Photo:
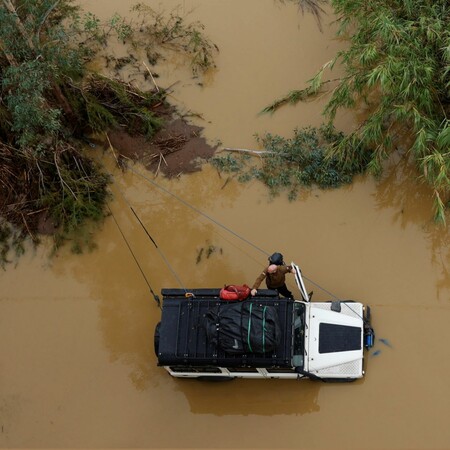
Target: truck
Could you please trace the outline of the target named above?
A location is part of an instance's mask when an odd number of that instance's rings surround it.
[[[300,269],[295,263],[290,264],[295,270],[295,279],[301,299],[281,298],[276,290],[260,289],[254,297],[250,296],[243,301],[223,301],[218,288],[179,289],[166,288],[161,291],[163,297],[161,319],[155,330],[155,351],[159,365],[174,377],[216,381],[240,378],[255,379],[305,379],[347,382],[363,378],[365,374],[365,352],[373,346],[375,334],[371,325],[370,307],[356,301],[340,300],[313,302],[306,290]]]

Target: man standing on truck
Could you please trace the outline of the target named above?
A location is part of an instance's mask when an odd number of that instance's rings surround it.
[[[293,299],[293,295],[288,289],[286,285],[285,278],[286,273],[296,273],[292,266],[284,264],[283,257],[280,253],[274,253],[269,259],[270,265],[266,268],[263,271],[258,277],[252,287],[251,295],[255,296],[260,285],[265,278],[268,289],[273,289],[277,290],[279,294],[287,298]]]

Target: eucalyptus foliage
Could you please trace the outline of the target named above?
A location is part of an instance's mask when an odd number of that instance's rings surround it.
[[[196,75],[214,66],[214,57],[219,48],[204,35],[204,25],[198,21],[192,22],[187,21],[186,17],[179,12],[177,8],[168,13],[156,10],[143,3],[138,3],[131,8],[131,11],[137,13],[141,21],[139,27],[139,33],[133,33],[131,39],[134,45],[146,50],[148,55],[155,54],[155,46],[160,46],[174,50],[189,57],[193,74]]]
[[[367,161],[359,161],[344,168],[336,157],[327,157],[327,151],[331,144],[341,142],[345,136],[329,125],[318,128],[308,127],[294,131],[294,136],[290,139],[268,133],[261,137],[256,138],[265,151],[260,154],[261,164],[257,165],[252,164],[247,154],[241,155],[237,158],[229,154],[225,156],[216,156],[210,160],[212,165],[222,172],[229,173],[238,173],[240,181],[244,182],[254,179],[258,179],[268,187],[272,195],[277,195],[283,191],[287,192],[290,200],[295,199],[302,188],[318,187],[323,189],[334,188],[351,183],[355,174],[360,173],[364,170]]]
[[[106,213],[109,177],[100,166],[93,162],[85,145],[85,133],[100,132],[117,127],[130,133],[151,137],[162,125],[161,113],[155,113],[157,106],[164,105],[166,92],[162,89],[144,92],[118,78],[113,78],[89,72],[88,63],[101,54],[108,60],[107,47],[110,38],[115,38],[128,45],[129,55],[124,64],[137,60],[134,54],[143,42],[161,44],[164,36],[180,43],[178,47],[192,55],[194,66],[204,70],[212,61],[209,43],[194,24],[186,23],[172,14],[165,23],[161,15],[151,18],[143,6],[135,6],[142,18],[139,27],[116,14],[108,22],[102,22],[92,13],[83,14],[74,0],[0,0],[0,219],[8,221],[15,233],[0,232],[0,260],[5,260],[4,250],[12,247],[10,241],[17,242],[20,236],[28,235],[38,242],[39,223],[42,218],[52,218],[56,225],[55,242],[57,246],[67,238],[74,239],[76,251],[81,247],[79,237],[83,228],[102,219]],[[10,230],[7,226],[0,225],[2,230]],[[152,26],[150,19],[156,21]]]
[[[435,216],[438,221],[445,222],[445,212],[450,206],[450,2],[446,0],[332,0],[339,26],[338,36],[348,39],[350,44],[348,48],[339,52],[334,60],[324,66],[311,81],[307,88],[292,92],[265,109],[270,112],[287,102],[295,102],[322,91],[331,80],[323,80],[326,66],[332,68],[338,64],[344,69],[344,76],[339,79],[324,112],[332,122],[339,108],[359,108],[363,106],[370,112],[357,129],[332,148],[331,155],[341,161],[344,167],[365,159],[369,151],[368,169],[375,174],[383,172],[383,163],[395,150],[406,151],[418,168],[420,178],[431,186],[435,200]]]

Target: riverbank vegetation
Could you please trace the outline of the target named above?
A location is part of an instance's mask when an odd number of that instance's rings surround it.
[[[116,14],[105,24],[92,14],[85,14],[70,0],[0,0],[0,247],[1,261],[6,262],[10,248],[21,252],[21,240],[27,236],[38,243],[40,233],[47,231],[54,234],[56,246],[68,239],[72,240],[74,249],[79,250],[85,236],[89,236],[89,228],[105,216],[108,193],[109,176],[92,158],[85,136],[93,132],[100,133],[112,129],[120,129],[149,138],[161,127],[168,111],[165,90],[156,86],[146,93],[116,76],[105,76],[89,70],[89,64],[100,55],[107,61],[113,61],[116,67],[131,63],[144,53],[150,66],[161,56],[157,49],[165,45],[189,55],[194,74],[213,65],[213,54],[216,49],[203,35],[200,25],[186,22],[184,18],[173,12],[167,17],[141,4],[134,5],[133,10],[139,19],[126,21]],[[120,60],[108,54],[108,39],[117,39],[129,49],[128,56]],[[146,65],[144,75],[154,77]]]
[[[295,103],[331,89],[331,96],[324,113],[331,124],[340,108],[353,108],[366,110],[366,118],[357,129],[343,138],[331,143],[327,151],[327,157],[337,162],[344,171],[352,167],[365,166],[366,171],[379,176],[383,171],[383,165],[393,152],[402,152],[416,165],[418,182],[426,182],[433,190],[435,219],[443,224],[450,207],[450,3],[446,0],[410,0],[406,1],[376,0],[369,2],[362,0],[331,0],[339,26],[338,37],[349,40],[349,48],[338,53],[334,60],[325,64],[304,89],[293,91],[266,108],[264,112],[272,112],[287,103]],[[337,65],[343,68],[345,74],[337,80],[325,79],[325,73]]]

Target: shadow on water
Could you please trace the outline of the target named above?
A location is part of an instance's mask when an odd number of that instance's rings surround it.
[[[320,408],[318,401],[319,392],[323,384],[306,380],[299,381],[291,380],[234,380],[226,382],[214,382],[182,379],[184,380],[175,380],[176,388],[184,394],[189,403],[191,412],[195,414],[212,414],[217,416],[238,415],[242,416],[255,415],[262,416],[285,415],[301,415],[319,412]],[[272,392],[276,392],[275,400]]]
[[[415,168],[406,157],[397,157],[384,171],[383,175],[376,186],[375,200],[378,210],[389,208],[393,210],[392,222],[399,225],[404,231],[410,226],[420,227],[429,244],[432,264],[439,270],[440,275],[436,283],[436,297],[441,299],[440,293],[450,289],[450,234],[448,225],[440,225],[433,222],[432,199],[432,192],[430,188],[417,180],[419,176]]]
[[[431,204],[431,198],[432,194],[430,189],[416,181],[419,175],[411,163],[404,157],[398,157],[385,168],[382,176],[377,184],[375,196],[377,207],[379,209],[390,208],[396,211],[393,216],[393,223],[400,224],[403,230],[410,224],[426,223],[430,221],[432,212],[424,208],[424,204]],[[429,217],[425,216],[429,212]]]

